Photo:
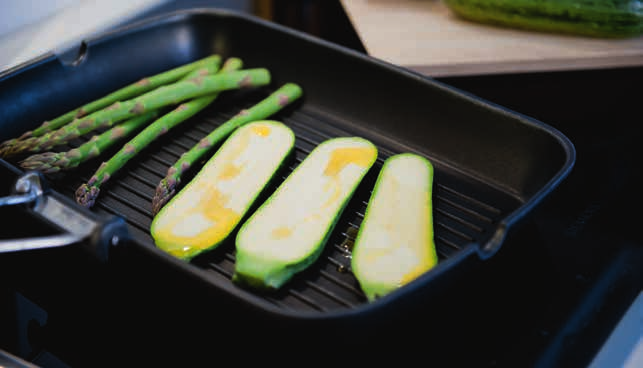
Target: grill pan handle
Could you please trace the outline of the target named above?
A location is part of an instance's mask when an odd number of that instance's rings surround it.
[[[109,257],[109,249],[128,239],[129,235],[125,222],[122,218],[114,217],[108,219],[100,218],[95,214],[78,206],[67,198],[49,188],[42,174],[38,172],[27,172],[16,179],[11,196],[0,197],[0,206],[26,206],[33,215],[40,218],[62,230],[60,234],[14,239],[0,240],[0,253],[23,251],[38,249],[68,246],[78,244],[102,262],[106,262]]]

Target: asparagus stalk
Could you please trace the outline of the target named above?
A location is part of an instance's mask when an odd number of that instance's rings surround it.
[[[47,152],[31,155],[19,163],[21,167],[28,170],[36,170],[45,173],[50,173],[73,168],[84,162],[97,156],[124,138],[128,137],[144,125],[159,115],[159,111],[155,110],[139,116],[133,117],[122,123],[107,130],[101,134],[93,136],[89,141],[76,148],[62,152]],[[195,77],[216,73],[220,65],[220,60],[213,58],[209,58],[210,62],[184,76],[181,80],[188,80]]]
[[[288,82],[269,96],[252,107],[241,111],[236,115],[214,130],[188,151],[182,155],[176,163],[167,170],[167,174],[159,183],[155,191],[152,203],[152,212],[154,216],[158,213],[163,206],[167,203],[176,192],[181,180],[181,176],[196,162],[202,157],[214,146],[231,134],[236,128],[253,121],[264,119],[280,110],[287,105],[296,100],[302,95],[302,89],[296,84]]]
[[[22,168],[28,170],[35,170],[44,173],[51,173],[74,168],[84,162],[100,155],[107,149],[122,139],[128,136],[150,121],[158,116],[158,109],[145,114],[128,119],[127,121],[106,131],[102,134],[93,136],[90,140],[76,148],[63,152],[56,152],[50,151],[32,155],[28,157],[19,163]]]
[[[0,157],[4,156],[5,152],[11,152],[13,147],[17,142],[32,137],[38,137],[55,130],[76,119],[108,106],[116,102],[135,97],[165,84],[175,82],[192,71],[206,65],[213,63],[220,64],[222,58],[218,55],[212,55],[198,60],[155,75],[143,78],[134,83],[130,84],[107,95],[57,117],[55,119],[43,122],[41,125],[32,131],[28,131],[19,137],[0,143]]]
[[[81,119],[77,119],[58,129],[38,137],[32,137],[18,143],[12,151],[6,153],[6,155],[12,155],[22,152],[40,152],[48,150],[52,147],[66,143],[73,139],[99,128],[107,128],[120,121],[153,110],[204,95],[228,90],[266,85],[270,83],[271,76],[268,70],[264,68],[254,68],[227,73],[197,77],[187,81],[181,81],[164,85],[144,94],[122,102],[116,102],[108,107],[93,113]]]
[[[186,120],[207,106],[218,96],[217,92],[207,95],[195,98],[178,106],[173,110],[159,118],[139,133],[127,143],[111,158],[107,161],[102,163],[98,169],[87,183],[81,185],[75,192],[77,202],[82,205],[89,208],[93,206],[100,192],[100,186],[107,182],[111,176],[126,164],[130,159],[156,139],[177,125]],[[226,61],[219,74],[233,73],[242,67],[242,60],[236,58],[231,58]]]

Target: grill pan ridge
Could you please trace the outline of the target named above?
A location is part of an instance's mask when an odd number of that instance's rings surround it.
[[[471,262],[490,256],[483,248],[498,249],[506,232],[549,194],[571,170],[575,157],[573,145],[559,132],[546,125],[408,71],[245,14],[209,9],[196,9],[153,18],[87,41],[87,53],[82,63],[74,67],[61,66],[54,55],[17,67],[0,76],[0,103],[0,113],[0,137],[4,140],[29,127],[25,127],[80,105],[84,101],[106,93],[115,86],[212,53],[241,57],[247,67],[266,66],[274,76],[271,86],[222,94],[212,105],[163,136],[141,152],[105,184],[92,211],[124,218],[132,235],[132,246],[144,249],[147,255],[193,276],[203,284],[267,312],[288,317],[322,319],[351,316],[363,311],[372,311],[426,290]],[[242,109],[251,106],[288,80],[300,84],[305,92],[301,100],[270,117],[291,127],[296,135],[295,152],[278,175],[283,181],[317,144],[331,137],[359,135],[372,141],[379,149],[378,159],[352,197],[318,261],[276,293],[260,294],[236,287],[231,281],[235,257],[232,240],[186,264],[156,249],[148,230],[152,221],[151,202],[155,188],[169,166],[208,133]],[[384,160],[392,154],[411,151],[429,158],[435,166],[433,197],[435,238],[440,263],[435,268],[408,285],[378,301],[367,303],[350,269],[350,248],[363,218],[372,187]],[[46,176],[54,189],[71,198],[77,187],[86,181],[106,154],[72,171]],[[147,56],[129,66],[116,54],[137,44]],[[99,78],[89,94],[79,93],[83,78]],[[34,91],[48,83],[61,85],[50,92]],[[61,151],[82,144],[87,138],[78,138]],[[198,165],[191,170],[184,182],[198,171]],[[428,108],[421,107],[433,98],[437,100]],[[61,97],[60,88],[73,92]],[[271,44],[271,48],[256,47],[263,43]]]

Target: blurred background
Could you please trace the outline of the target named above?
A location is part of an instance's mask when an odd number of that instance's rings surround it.
[[[51,50],[57,53],[63,53],[67,48],[74,47],[83,39],[99,32],[150,16],[178,10],[199,7],[215,7],[250,13],[269,20],[292,27],[364,52],[363,46],[345,14],[339,1],[307,0],[109,0],[2,0],[0,16],[0,70],[15,66],[34,57]]]

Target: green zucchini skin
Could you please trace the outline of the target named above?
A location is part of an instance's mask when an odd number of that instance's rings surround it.
[[[225,140],[221,146],[191,181],[165,205],[153,219],[150,231],[157,247],[178,258],[189,261],[198,255],[214,249],[229,238],[265,189],[270,184],[285,161],[291,154],[294,148],[295,136],[291,128],[278,121],[270,120],[258,120],[238,128]],[[211,226],[203,226],[201,230],[193,235],[177,234],[199,221],[212,221]],[[260,150],[254,153],[243,154],[245,148]],[[192,215],[195,221],[184,220]],[[232,181],[240,177],[240,181]]]
[[[377,159],[377,148],[369,141],[360,137],[339,137],[327,140],[318,145],[309,154],[240,228],[236,238],[235,268],[232,279],[234,283],[259,290],[268,291],[279,289],[296,274],[306,269],[318,259],[336,224],[358,185]],[[348,169],[343,169],[332,175],[325,174],[332,160],[325,161],[323,155],[329,150],[347,147],[364,150],[359,165],[355,164]],[[274,236],[276,230],[288,229],[283,238]],[[332,198],[320,205],[313,198]],[[344,184],[335,186],[336,180]],[[346,174],[350,169],[350,176]]]
[[[637,36],[643,34],[643,3],[639,0],[444,0],[445,5],[462,18],[477,22],[530,30],[578,35],[603,38],[624,38]]]
[[[380,171],[366,209],[364,217],[353,245],[351,260],[352,271],[369,301],[373,301],[388,294],[415,279],[432,268],[438,263],[438,259],[434,241],[432,192],[434,167],[428,159],[413,153],[401,153],[388,157]]]

